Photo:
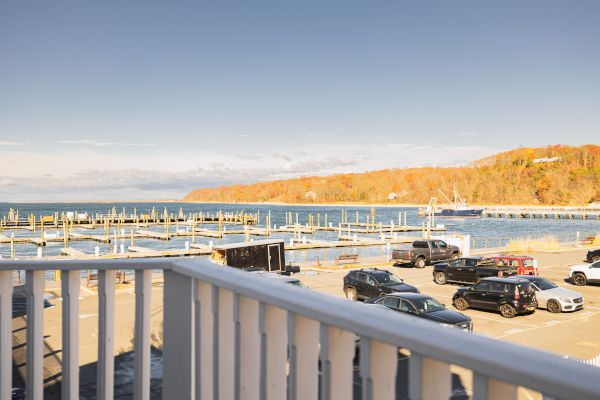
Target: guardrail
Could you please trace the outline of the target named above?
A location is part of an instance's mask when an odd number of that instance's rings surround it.
[[[44,270],[62,270],[62,357],[63,400],[79,399],[78,327],[80,270],[97,269],[99,274],[99,317],[97,383],[97,399],[113,399],[114,369],[115,269],[135,270],[135,316],[134,343],[135,364],[134,399],[150,399],[150,303],[152,270],[164,270],[164,294],[163,399],[350,399],[353,394],[353,362],[356,334],[360,339],[360,374],[362,399],[394,399],[398,388],[405,389],[410,399],[443,399],[451,395],[451,364],[472,370],[472,399],[517,399],[517,387],[523,386],[556,399],[596,399],[600,391],[597,368],[536,350],[441,326],[374,306],[369,306],[260,278],[246,272],[215,265],[205,259],[132,259],[128,260],[95,260],[54,262],[13,260],[0,262],[0,400],[10,399],[12,367],[12,274],[14,270],[26,270],[27,316],[26,394],[28,399],[41,399],[43,395],[44,329],[43,324]],[[399,348],[409,350],[408,375],[405,380],[397,381]]]

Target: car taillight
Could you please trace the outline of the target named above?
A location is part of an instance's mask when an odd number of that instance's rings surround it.
[[[516,287],[515,285],[514,297],[516,300],[520,299],[520,295],[518,289],[517,285]]]

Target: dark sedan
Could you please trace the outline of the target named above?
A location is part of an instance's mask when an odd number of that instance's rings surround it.
[[[470,332],[473,328],[473,324],[470,318],[464,314],[447,309],[445,306],[430,296],[418,293],[399,293],[397,292],[383,295],[368,301],[369,303],[380,304],[398,312],[402,312],[436,322],[446,326],[456,327]]]

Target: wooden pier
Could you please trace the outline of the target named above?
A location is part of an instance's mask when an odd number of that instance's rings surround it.
[[[600,208],[582,207],[543,207],[511,206],[505,206],[501,207],[485,207],[481,217],[494,218],[508,218],[553,219],[567,219],[600,220]]]
[[[192,213],[184,214],[181,208],[179,213],[170,213],[166,209],[161,213],[154,209],[146,213],[139,213],[134,209],[133,213],[118,212],[114,209],[106,213],[93,215],[76,212],[55,212],[51,215],[21,215],[13,210],[7,215],[0,217],[0,244],[10,244],[10,258],[18,258],[15,244],[39,246],[37,258],[63,258],[90,259],[144,257],[190,256],[210,254],[212,246],[196,243],[196,236],[220,240],[226,235],[241,235],[248,242],[252,236],[268,237],[274,234],[289,234],[291,241],[285,246],[289,250],[323,249],[339,247],[378,246],[409,242],[415,238],[398,238],[398,233],[409,232],[422,232],[424,236],[434,231],[446,231],[444,227],[407,225],[406,211],[398,213],[398,223],[377,221],[373,210],[362,220],[356,211],[356,218],[349,219],[347,210],[341,209],[341,218],[331,218],[328,214],[304,215],[301,222],[299,213],[285,213],[285,224],[278,225],[272,224],[270,212],[261,219],[260,212],[252,213],[242,212]],[[191,238],[185,244],[185,249],[159,249],[146,245],[142,246],[136,245],[135,240],[148,240],[169,241],[175,237]],[[106,244],[115,243],[105,254],[100,254],[98,249],[91,255],[69,246],[72,241],[92,241]],[[64,243],[60,256],[45,257],[41,248],[51,243]],[[337,240],[320,240],[314,237],[320,232],[337,233]],[[28,231],[16,237],[15,230]]]

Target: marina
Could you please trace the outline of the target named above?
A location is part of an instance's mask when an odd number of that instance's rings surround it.
[[[417,208],[411,207],[251,205],[229,204],[176,203],[129,203],[89,204],[0,204],[0,257],[7,259],[93,259],[114,258],[191,257],[209,255],[213,246],[267,238],[285,240],[285,249],[291,251],[287,260],[293,263],[312,262],[324,263],[332,261],[345,254],[358,254],[361,258],[387,255],[393,248],[423,237],[451,238],[457,235],[470,235],[472,249],[502,248],[513,238],[556,236],[559,242],[571,243],[595,235],[600,229],[600,221],[596,219],[535,218],[440,218],[433,216],[420,216]]]

